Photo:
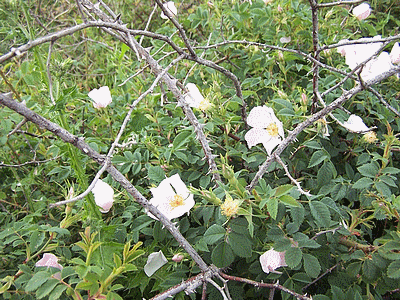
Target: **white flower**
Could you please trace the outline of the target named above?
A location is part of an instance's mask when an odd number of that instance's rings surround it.
[[[96,205],[100,207],[100,211],[103,213],[107,213],[109,211],[113,204],[114,200],[113,195],[114,197],[114,192],[111,186],[99,179],[92,190],[92,192],[94,195]]]
[[[364,66],[362,72],[361,71],[361,76],[363,80],[370,80],[388,71],[393,67],[389,53],[385,52],[382,52],[378,57],[371,60]]]
[[[353,11],[352,11],[354,15],[359,20],[363,20],[367,18],[370,14],[372,10],[371,9],[369,4],[367,3],[363,3],[359,5],[355,7],[354,7]]]
[[[146,265],[144,266],[144,270],[145,274],[149,277],[151,276],[159,269],[168,262],[161,250],[158,252],[154,252],[149,255]]]
[[[282,37],[281,39],[280,37],[280,42],[283,43],[289,43],[291,41],[291,37]]]
[[[370,128],[367,127],[363,121],[361,117],[358,116],[353,114],[354,115],[351,115],[347,121],[342,124],[345,128],[352,132],[360,133],[370,131]]]
[[[273,249],[270,249],[260,256],[259,260],[262,267],[262,270],[267,274],[274,271],[278,268],[280,267],[287,266],[286,262],[285,261],[285,252],[278,252]]]
[[[103,108],[109,105],[112,101],[111,94],[108,86],[103,86],[98,89],[94,89],[89,92],[88,95],[94,102],[93,104],[95,108]]]
[[[380,49],[383,44],[380,42],[372,43],[375,39],[376,40],[381,39],[380,34],[371,38],[363,38],[354,41],[362,41],[362,42],[366,41],[371,43],[365,44],[359,44],[347,45],[338,47],[338,51],[345,55],[346,63],[351,69],[353,69],[376,53]]]
[[[211,105],[209,101],[203,97],[198,88],[195,84],[189,82],[186,86],[187,90],[188,88],[188,93],[185,94],[184,98],[186,102],[189,106],[197,108],[203,110],[203,111],[208,109]]]
[[[35,266],[38,267],[49,267],[56,268],[60,270],[64,269],[63,268],[63,266],[59,264],[58,263],[58,259],[54,254],[48,253],[44,253],[42,259],[36,262]]]
[[[400,47],[398,42],[396,42],[393,46],[393,47],[390,53],[390,58],[392,63],[395,64],[400,64]]]
[[[161,182],[157,188],[152,188],[149,190],[153,193],[153,198],[149,201],[152,205],[156,207],[170,220],[181,216],[186,213],[189,213],[190,209],[194,206],[195,202],[192,194],[190,194],[184,182],[180,178],[179,173],[165,179]],[[148,212],[147,214],[152,218],[157,219],[155,216]]]
[[[166,8],[171,13],[175,16],[176,14],[177,16],[177,9],[173,1],[169,1],[163,4],[164,8]],[[161,18],[164,19],[168,19],[168,17],[163,13],[165,12],[161,12]]]
[[[284,132],[282,124],[276,117],[272,108],[265,106],[257,106],[252,109],[247,119],[247,123],[253,128],[248,131],[245,135],[245,139],[247,142],[249,148],[259,143],[263,144],[268,154],[270,155],[275,147],[280,144],[284,136]]]

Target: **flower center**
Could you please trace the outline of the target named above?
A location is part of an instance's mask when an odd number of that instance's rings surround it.
[[[270,136],[274,137],[278,136],[279,132],[278,127],[276,124],[277,123],[272,123],[268,125],[266,129],[268,133]]]
[[[182,196],[178,195],[174,195],[172,199],[170,200],[170,204],[169,202],[171,208],[173,209],[180,206],[184,205],[184,198]]]
[[[221,206],[221,213],[226,216],[229,217],[233,216],[233,215],[237,214],[239,207],[239,203],[236,201],[231,200],[233,199],[227,198]]]
[[[207,99],[202,100],[199,104],[199,109],[203,111],[204,111],[210,108],[211,104],[210,103]]]

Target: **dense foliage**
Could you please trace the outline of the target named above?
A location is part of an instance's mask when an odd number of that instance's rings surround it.
[[[276,155],[268,153],[261,143],[249,148],[244,136],[252,128],[246,124],[251,109],[262,105],[272,108],[287,137],[300,124],[361,83],[356,74],[338,85],[350,70],[336,48],[325,47],[344,39],[353,40],[381,35],[385,42],[383,50],[390,52],[395,41],[399,41],[400,9],[397,0],[371,1],[372,13],[365,21],[351,15],[352,3],[317,8],[319,22],[317,34],[311,8],[314,1],[296,0],[254,1],[180,1],[176,17],[200,61],[187,56],[169,66],[180,55],[172,44],[189,53],[184,40],[171,20],[160,18],[161,10],[154,1],[106,1],[117,16],[114,21],[134,30],[147,30],[158,35],[131,34],[165,68],[184,94],[186,83],[194,83],[211,105],[206,109],[192,108],[200,126],[196,127],[168,85],[160,82],[135,107],[110,161],[147,200],[153,197],[152,191],[167,177],[178,174],[194,196],[195,204],[189,213],[173,220],[180,232],[207,264],[222,268],[222,273],[241,278],[227,278],[231,299],[257,299],[275,293],[275,299],[296,299],[293,295],[277,289],[257,288],[241,279],[280,285],[300,295],[312,295],[313,299],[398,299],[400,282],[400,192],[398,182],[400,171],[399,108],[400,82],[395,75],[385,78],[370,89],[365,85],[340,105],[302,130]],[[106,172],[100,177],[114,189],[114,204],[108,213],[101,213],[91,192],[82,199],[66,205],[50,207],[54,203],[75,197],[86,190],[101,167],[96,161],[52,132],[36,125],[9,108],[0,105],[0,294],[5,299],[148,299],[203,271],[161,222],[151,217],[135,198]],[[0,89],[30,109],[84,140],[93,150],[106,155],[117,136],[132,103],[152,85],[156,77],[150,64],[121,40],[98,27],[89,27],[37,45],[22,53],[11,50],[42,37],[82,23],[97,12],[88,8],[88,1],[6,0],[0,2],[0,55],[14,54],[1,63]],[[260,264],[260,256],[271,248],[284,253],[286,265],[267,275]],[[110,87],[113,102],[105,108],[95,108],[87,93],[102,86]],[[203,292],[210,299],[229,297],[209,282],[205,293],[201,286],[188,296],[181,290],[174,299],[200,299]],[[169,262],[149,277],[143,270],[150,254],[161,250]],[[349,131],[343,124],[354,113],[377,135]],[[210,163],[196,134],[199,128],[203,130],[217,166],[217,172],[210,171]],[[45,253],[54,253],[63,269],[34,266]],[[267,160],[267,168],[258,181],[256,175]],[[106,6],[101,4],[100,9],[109,15]],[[322,62],[317,69],[314,61]],[[222,287],[221,279],[214,279]],[[181,259],[172,259],[178,253]]]

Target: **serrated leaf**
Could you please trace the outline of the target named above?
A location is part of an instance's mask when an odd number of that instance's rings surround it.
[[[291,268],[295,268],[296,267],[300,264],[302,257],[302,251],[297,247],[292,247],[286,251],[285,256],[285,261],[287,265]]]
[[[213,264],[220,268],[224,268],[227,267],[233,262],[234,258],[234,254],[229,244],[222,242],[215,247],[212,252],[211,257]]]
[[[278,199],[274,197],[273,198],[269,198],[267,201],[267,210],[273,219],[276,219],[278,210]]]
[[[313,167],[320,164],[322,162],[326,159],[329,159],[330,157],[328,153],[326,151],[322,150],[317,150],[319,151],[314,152],[312,156],[311,157],[308,167],[309,168]]]
[[[251,240],[246,237],[245,235],[239,234],[235,232],[231,232],[228,237],[228,241],[233,251],[237,256],[245,258],[253,256],[252,255],[252,245]]]
[[[330,213],[328,208],[324,203],[316,201],[310,201],[309,204],[311,212],[312,215],[317,223],[320,227],[329,227],[330,223]]]
[[[387,269],[387,275],[389,278],[393,278],[395,279],[400,278],[400,260],[396,260],[391,263],[390,264]]]
[[[56,300],[61,299],[62,292],[66,290],[68,286],[64,285],[57,285],[50,294],[48,300]]]
[[[279,199],[281,202],[288,206],[295,207],[300,207],[300,204],[296,199],[289,195],[282,195]]]
[[[215,224],[208,228],[204,235],[203,240],[208,244],[214,244],[225,236],[226,232],[225,228],[219,225]]]
[[[188,142],[188,140],[192,133],[192,132],[187,130],[178,134],[175,138],[173,142],[173,149],[176,150],[182,148],[184,144]]]
[[[289,184],[285,184],[280,186],[275,189],[275,193],[274,196],[279,198],[280,196],[285,195],[290,192],[290,191],[293,187],[293,185]]]
[[[303,254],[304,268],[307,274],[308,275],[312,278],[316,278],[319,274],[321,270],[321,267],[317,258],[309,254]]]
[[[156,182],[160,182],[166,178],[164,170],[159,166],[149,166],[148,169],[148,177]]]
[[[41,299],[45,297],[58,285],[60,281],[56,279],[51,279],[49,280],[37,289],[36,293],[36,297],[37,299]]]
[[[28,292],[34,291],[47,281],[50,277],[51,275],[46,271],[41,271],[37,273],[33,275],[33,276],[29,281],[25,287],[25,291]]]
[[[376,281],[380,272],[378,268],[375,264],[373,264],[372,260],[368,259],[366,259],[363,264],[362,266],[363,274],[363,280],[368,283],[371,283]]]
[[[379,172],[379,168],[375,162],[370,162],[372,163],[365,164],[357,168],[361,175],[365,176],[366,177],[375,178],[376,176]]]

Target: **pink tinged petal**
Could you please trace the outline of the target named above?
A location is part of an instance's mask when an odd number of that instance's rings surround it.
[[[285,252],[278,252],[273,249],[270,249],[262,255],[260,257],[260,263],[264,272],[268,274],[269,273],[274,271],[278,268],[280,267],[287,266],[284,256],[285,256]]]
[[[353,114],[354,115],[351,115],[347,121],[343,123],[343,126],[347,129],[352,132],[357,132],[357,133],[361,132],[365,132],[370,130],[365,124],[362,119],[362,118],[358,116]]]
[[[170,13],[175,16],[177,15],[177,9],[173,1],[170,1],[163,4],[163,6],[168,10],[169,10]],[[168,19],[168,17],[163,13],[165,12],[161,12],[161,18],[164,19]]]
[[[345,46],[341,46],[337,47],[337,52],[341,54],[341,56],[345,56],[346,55],[346,51],[351,48],[351,45],[343,45]],[[344,40],[340,40],[339,43],[343,43],[348,42],[350,41],[347,39],[342,39]]]
[[[58,263],[58,258],[54,255],[50,253],[44,253],[43,258],[36,262],[35,266],[38,267],[51,267],[56,268],[60,270],[64,269],[62,268],[64,267],[59,264]]]
[[[363,3],[359,5],[355,7],[354,7],[353,11],[352,11],[354,15],[355,15],[357,19],[362,20],[366,19],[371,13],[372,10],[371,9],[369,4],[367,3]]]
[[[109,211],[113,204],[114,200],[114,192],[111,186],[99,179],[92,190],[92,192],[94,195],[96,205],[100,207],[100,211],[103,213],[107,213]]]
[[[245,135],[245,139],[247,142],[249,148],[256,145],[260,143],[266,144],[267,143],[271,140],[271,136],[268,134],[267,130],[259,128],[251,128]]]
[[[184,258],[184,256],[180,254],[175,254],[172,259],[172,261],[177,262],[181,262]]]
[[[382,52],[377,58],[373,59],[366,64],[362,71],[361,76],[363,80],[370,80],[388,71],[393,67],[389,54],[386,52]]]
[[[247,122],[251,127],[258,128],[267,128],[269,124],[273,122],[277,119],[272,108],[265,106],[257,106],[252,109],[249,114],[247,118]]]
[[[144,271],[147,276],[150,277],[159,269],[163,266],[168,262],[161,250],[158,252],[154,252],[149,255],[146,265],[144,267]]]
[[[109,86],[103,86],[98,89],[94,89],[88,93],[88,96],[94,101],[93,106],[96,108],[103,108],[109,105],[112,101],[112,99],[110,91],[108,87]]]
[[[393,46],[393,47],[390,54],[390,58],[392,63],[395,64],[400,64],[400,47],[398,42],[396,42]]]

